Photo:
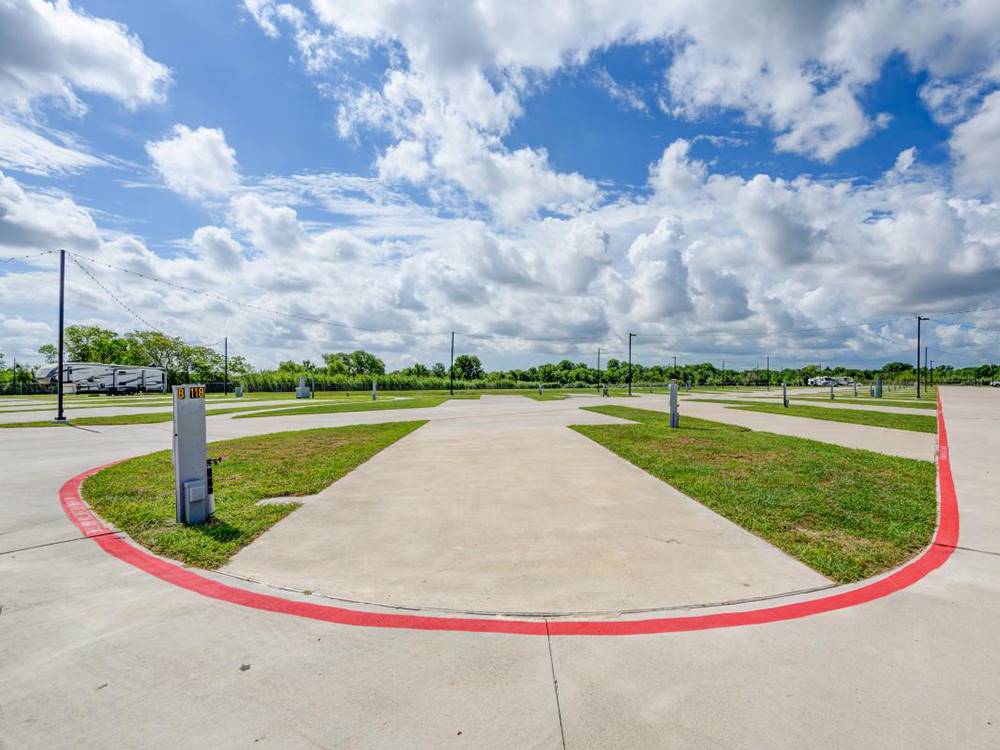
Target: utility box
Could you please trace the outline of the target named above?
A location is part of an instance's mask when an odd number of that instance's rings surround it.
[[[243,385],[237,385],[234,390],[234,397],[238,398],[242,398],[244,394]]]
[[[670,405],[669,422],[670,428],[675,429],[679,428],[678,392],[678,384],[676,380],[671,380],[669,388],[669,407]]]
[[[206,453],[205,385],[181,385],[173,387],[173,459],[175,486],[176,522],[190,525],[203,523],[210,517],[212,510],[209,504]]]
[[[306,385],[306,379],[304,376],[299,378],[299,382],[295,392],[296,399],[307,399],[311,397],[311,390]]]

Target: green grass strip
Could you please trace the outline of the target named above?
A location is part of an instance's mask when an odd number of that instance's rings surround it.
[[[163,451],[125,461],[87,478],[81,492],[96,513],[154,552],[190,565],[211,569],[221,567],[238,551],[299,506],[297,502],[257,505],[260,499],[315,494],[331,484],[386,447],[425,424],[424,420],[285,432],[210,443],[208,455],[225,459],[214,468],[215,518],[200,526],[186,526],[175,523],[173,476],[170,451]]]
[[[618,406],[587,407],[590,411],[630,420],[638,424],[573,426],[575,430],[839,583],[860,580],[900,565],[928,544],[936,523],[935,467],[932,462],[900,458],[682,416],[680,429],[670,430],[666,414]]]
[[[733,409],[748,411],[863,425],[928,433],[937,433],[937,417],[914,414],[901,414],[886,412],[834,408],[793,404],[786,408],[781,403],[752,403],[745,401],[718,399],[689,399],[694,401],[730,404]]]
[[[937,406],[935,400],[891,400],[887,399],[838,397],[832,401],[828,398],[810,396],[806,397],[797,396],[794,401],[807,401],[831,403],[835,404],[842,403],[866,405],[874,407],[882,406],[921,409],[936,410]]]
[[[441,395],[418,396],[411,398],[400,398],[396,400],[383,399],[374,401],[368,400],[363,395],[352,401],[329,404],[317,404],[310,406],[295,408],[275,408],[238,415],[235,419],[311,414],[323,414],[349,412],[374,411],[393,409],[406,409],[435,407],[452,398],[459,399],[479,399],[479,393],[464,394],[456,393],[455,396]]]
[[[173,421],[173,410],[132,414],[106,415],[76,418],[70,415],[67,423],[57,423],[50,419],[46,420],[6,423],[0,422],[0,428],[19,428],[81,426],[106,426],[140,424],[153,424]],[[263,411],[275,409],[288,413],[295,413],[300,410],[279,405],[258,405],[227,408],[223,409],[206,409],[207,417],[238,413]]]

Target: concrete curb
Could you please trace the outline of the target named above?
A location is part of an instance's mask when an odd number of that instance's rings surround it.
[[[911,586],[947,561],[959,540],[959,512],[951,468],[943,409],[939,394],[937,411],[938,427],[938,454],[939,520],[933,540],[920,556],[885,576],[843,592],[792,603],[755,609],[695,615],[629,620],[568,620],[452,617],[375,612],[289,599],[230,586],[149,553],[108,529],[81,499],[80,490],[83,481],[108,465],[92,468],[68,480],[60,489],[60,499],[64,512],[85,537],[89,537],[107,553],[168,583],[211,598],[255,609],[340,624],[367,627],[548,636],[567,635],[631,635],[685,632],[763,624],[801,618],[852,607],[879,599]]]

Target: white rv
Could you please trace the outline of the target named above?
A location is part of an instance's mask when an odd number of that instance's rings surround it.
[[[115,395],[154,391],[163,393],[166,389],[166,373],[164,368],[114,365],[110,364],[82,362],[64,363],[63,392],[83,394],[87,393]],[[53,386],[57,385],[58,365],[46,365],[37,369],[35,374],[36,380],[40,385]]]

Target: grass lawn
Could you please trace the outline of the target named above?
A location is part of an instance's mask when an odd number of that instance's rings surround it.
[[[840,403],[859,404],[871,406],[884,406],[936,410],[936,400],[931,399],[911,400],[893,400],[887,399],[842,397],[838,396],[832,403]],[[831,399],[813,396],[795,396],[794,401],[810,401],[831,403]]]
[[[937,417],[917,414],[901,414],[885,412],[830,408],[821,406],[797,405],[793,404],[786,408],[781,403],[752,403],[745,401],[718,399],[689,399],[694,401],[730,404],[730,408],[748,411],[847,423],[929,433],[937,433]]]
[[[450,399],[478,399],[480,394],[476,392],[456,392],[455,396],[443,395],[423,395],[392,400],[385,397],[372,402],[368,396],[362,396],[334,403],[318,404],[296,408],[269,408],[265,411],[259,411],[238,415],[235,419],[308,414],[319,414],[397,409],[403,409],[435,407]]]
[[[83,426],[106,426],[136,424],[153,424],[173,421],[173,410],[166,411],[129,414],[106,415],[75,418],[69,414],[69,425],[65,423],[57,423],[50,419],[46,420],[6,423],[0,422],[0,429],[5,428],[62,427],[74,425]],[[293,413],[300,410],[280,405],[258,405],[216,409],[206,409],[206,416],[212,416],[273,409],[277,409],[285,413]],[[211,401],[205,406],[211,406]]]
[[[894,457],[682,416],[680,429],[670,430],[665,414],[618,406],[587,407],[596,412],[639,422],[633,425],[586,425],[572,428],[837,582],[857,581],[902,564],[928,544],[936,524],[936,477],[934,463]]]
[[[225,458],[214,470],[215,518],[202,526],[182,526],[175,522],[171,451],[164,451],[124,461],[86,479],[81,490],[83,497],[99,515],[154,552],[201,568],[216,568],[225,564],[234,554],[299,506],[299,503],[256,505],[257,501],[267,498],[310,495],[322,490],[389,445],[426,423],[414,421],[287,432],[209,443],[208,456]]]

